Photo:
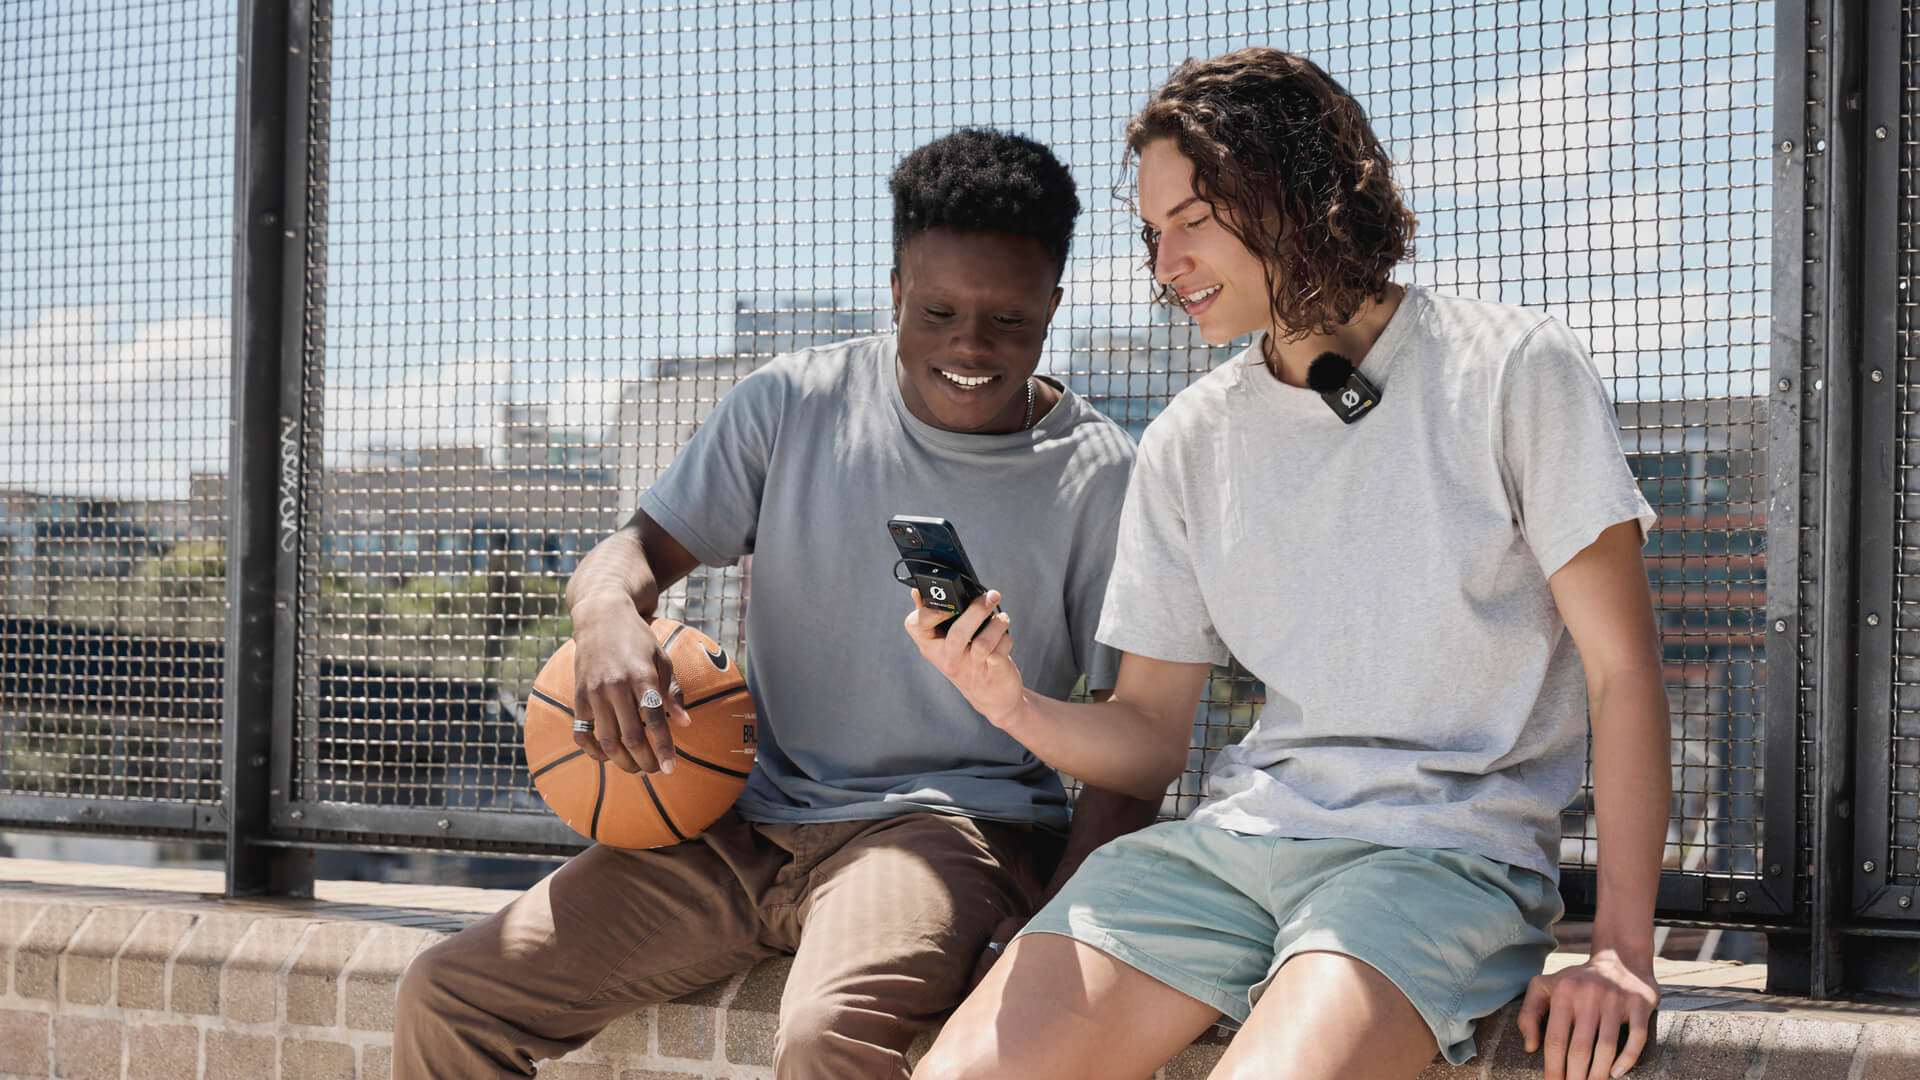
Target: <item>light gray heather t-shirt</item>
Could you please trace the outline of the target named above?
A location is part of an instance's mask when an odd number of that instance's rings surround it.
[[[1013,632],[1013,655],[1029,687],[1052,697],[1066,696],[1084,671],[1093,690],[1112,687],[1118,655],[1093,640],[1134,449],[1125,431],[1070,392],[1028,432],[969,436],[933,428],[908,413],[895,378],[895,339],[889,336],[853,340],[780,357],[737,384],[638,505],[704,563],[719,566],[753,554],[747,607],[748,679],[760,720],[757,763],[736,808],[749,820],[789,822],[864,819],[931,810],[1064,829],[1068,815],[1058,775],[1009,736],[988,724],[916,649],[902,626],[912,595],[891,577],[897,557],[885,524],[895,513],[943,517],[953,522],[983,583],[1002,592]]]
[[[1459,848],[1556,877],[1559,815],[1582,781],[1586,725],[1584,676],[1576,650],[1554,605],[1546,579],[1611,525],[1637,518],[1644,532],[1655,521],[1622,457],[1614,414],[1591,361],[1564,325],[1538,313],[1411,288],[1359,370],[1381,389],[1380,405],[1353,425],[1344,425],[1315,392],[1282,384],[1262,365],[1258,344],[1185,389],[1145,432],[1128,497],[1099,640],[1125,651],[1164,660],[1224,662],[1230,652],[1266,684],[1266,702],[1249,734],[1217,756],[1197,821],[1248,834],[1352,838],[1390,846]]]

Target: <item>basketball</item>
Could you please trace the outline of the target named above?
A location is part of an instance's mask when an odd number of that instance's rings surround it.
[[[693,725],[684,729],[670,724],[677,762],[674,773],[630,774],[606,762],[595,761],[573,741],[574,647],[570,640],[557,649],[538,673],[527,703],[524,736],[525,758],[535,786],[549,807],[572,829],[591,840],[622,848],[650,848],[672,844],[699,834],[731,806],[746,783],[754,758],[757,726],[756,710],[738,666],[722,648],[697,629],[660,617],[650,627],[672,667]]]

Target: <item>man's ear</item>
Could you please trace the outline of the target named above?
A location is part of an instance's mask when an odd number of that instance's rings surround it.
[[[892,319],[896,325],[899,320],[901,297],[901,288],[899,272],[897,267],[890,270],[889,274],[892,306],[891,311]]]
[[[1063,298],[1064,292],[1062,286],[1056,285],[1053,290],[1051,299],[1047,314],[1047,322],[1049,326]]]

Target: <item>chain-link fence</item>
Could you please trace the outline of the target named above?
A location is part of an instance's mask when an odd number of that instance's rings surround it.
[[[12,5],[0,11],[0,373],[7,390],[0,404],[0,796],[13,804],[62,797],[81,821],[102,801],[218,804],[222,644],[225,624],[224,509],[188,498],[197,479],[226,469],[235,38],[234,16],[218,4],[92,2]]]
[[[1201,343],[1180,315],[1153,306],[1119,163],[1123,122],[1179,61],[1262,41],[1307,54],[1337,75],[1370,111],[1421,225],[1404,280],[1552,311],[1587,342],[1616,402],[1623,448],[1662,520],[1647,550],[1668,664],[1676,785],[1669,867],[1694,876],[1759,873],[1767,739],[1763,721],[1774,5],[1747,0],[1672,6],[1469,4],[1412,12],[1368,4],[961,3],[907,14],[863,3],[731,3],[594,10],[578,4],[315,3],[305,130],[304,333],[293,670],[283,799],[311,829],[388,807],[376,832],[411,844],[470,846],[476,833],[438,826],[446,810],[544,818],[519,756],[519,703],[542,659],[570,633],[560,588],[584,551],[617,525],[730,385],[774,354],[885,328],[891,221],[885,178],[904,152],[959,125],[1003,126],[1048,142],[1074,170],[1085,207],[1043,368],[1138,433],[1178,390],[1229,354]],[[5,404],[1,590],[6,792],[217,800],[219,662],[224,606],[225,426],[234,31],[232,17],[177,5],[101,6],[66,14],[0,12],[0,354],[24,394]],[[1210,685],[1169,814],[1193,808],[1210,755],[1247,730],[1263,692],[1243,671],[1222,669]],[[747,574],[700,570],[662,606],[752,659],[742,633]],[[1564,864],[1590,870],[1595,837],[1584,795],[1565,814]]]

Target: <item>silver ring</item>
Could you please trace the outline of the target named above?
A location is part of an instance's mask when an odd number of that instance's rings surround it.
[[[594,728],[592,721],[586,719],[576,718],[572,721],[572,730],[576,732],[587,733],[593,732]]]
[[[996,952],[1001,951],[1004,947],[1004,943],[995,941],[989,941],[985,947]]]
[[[640,704],[642,708],[651,709],[660,709],[663,705],[663,698],[656,689],[649,688],[640,698]]]

